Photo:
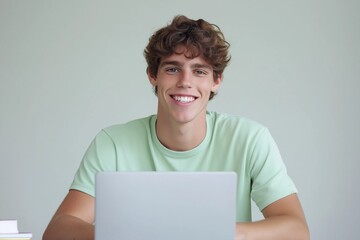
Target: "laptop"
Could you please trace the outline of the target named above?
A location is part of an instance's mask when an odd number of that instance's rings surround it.
[[[230,172],[101,172],[96,175],[95,232],[95,240],[195,240],[235,240],[236,213],[236,173]]]

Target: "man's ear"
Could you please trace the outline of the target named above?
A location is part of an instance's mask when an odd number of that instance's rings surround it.
[[[218,74],[214,79],[213,85],[212,88],[212,92],[215,92],[215,94],[218,90],[222,82],[223,78],[223,74]]]
[[[147,75],[149,80],[151,84],[151,85],[155,87],[157,85],[157,81],[156,76],[151,73],[147,67]]]

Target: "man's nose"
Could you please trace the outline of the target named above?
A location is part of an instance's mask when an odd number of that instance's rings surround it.
[[[191,87],[191,81],[192,75],[190,71],[182,71],[180,75],[179,76],[178,82],[177,83],[177,87],[181,87],[186,88]]]

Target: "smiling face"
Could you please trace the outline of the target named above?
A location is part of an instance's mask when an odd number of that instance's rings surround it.
[[[206,110],[210,95],[211,92],[216,92],[221,83],[221,75],[214,79],[213,68],[200,56],[193,58],[188,58],[187,49],[183,45],[176,48],[175,53],[162,59],[159,66],[156,77],[149,73],[147,74],[152,85],[157,88],[158,102],[158,119],[162,121],[167,121],[179,123],[187,123],[192,121],[205,123],[206,114]]]

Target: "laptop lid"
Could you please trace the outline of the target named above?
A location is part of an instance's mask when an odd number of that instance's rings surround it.
[[[236,174],[232,172],[103,172],[97,174],[96,179],[95,240],[102,240],[170,240],[220,240],[231,240],[235,239],[236,211]]]

